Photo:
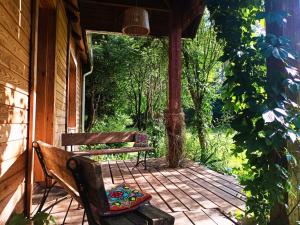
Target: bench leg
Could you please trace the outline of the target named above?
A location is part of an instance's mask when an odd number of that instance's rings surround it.
[[[48,189],[47,186],[45,187],[42,199],[41,200],[39,207],[37,211],[37,213],[41,212],[44,205],[49,194],[51,190],[54,186],[56,183],[55,181]],[[45,183],[46,185],[46,182]]]
[[[84,209],[82,221],[82,225],[84,225],[85,214],[86,214],[85,210]]]
[[[134,167],[137,167],[139,165],[140,161],[140,153],[142,152],[138,152],[137,161]]]
[[[137,162],[136,163],[134,167],[133,168],[133,169],[137,167],[140,163],[143,163],[144,165],[144,169],[147,170],[147,156],[148,152],[146,151],[145,150],[144,160],[140,161],[140,156],[141,152],[138,152]]]
[[[73,199],[72,197],[70,202],[66,213],[62,224],[65,224],[65,221],[69,212],[71,206],[73,201]]]
[[[144,160],[144,169],[147,170],[147,153],[149,152],[145,151]]]

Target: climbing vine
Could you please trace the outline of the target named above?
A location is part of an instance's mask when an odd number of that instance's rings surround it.
[[[244,168],[248,171],[248,176],[242,180],[247,196],[247,213],[254,217],[259,224],[267,224],[275,218],[278,211],[281,217],[288,217],[289,212],[285,204],[287,200],[287,192],[290,188],[288,165],[295,165],[296,161],[288,147],[287,142],[295,143],[299,141],[300,121],[300,108],[293,98],[293,94],[300,91],[300,78],[297,70],[294,66],[296,59],[296,54],[289,39],[280,33],[285,25],[289,14],[276,6],[280,5],[281,0],[233,0],[207,0],[207,6],[211,14],[211,19],[214,24],[219,39],[225,41],[224,53],[221,60],[228,63],[231,72],[227,74],[225,85],[227,106],[232,108],[235,116],[230,125],[237,131],[234,138],[236,145],[236,153],[246,152],[248,161]],[[286,224],[283,219],[279,224]],[[267,24],[267,32],[265,32],[265,24]]]

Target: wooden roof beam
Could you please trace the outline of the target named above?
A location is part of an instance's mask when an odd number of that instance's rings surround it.
[[[189,6],[185,11],[183,17],[183,31],[187,29],[191,23],[201,15],[203,15],[205,7],[204,2],[203,0],[192,0]]]
[[[122,8],[126,8],[136,6],[136,4],[137,3],[129,4],[125,2],[123,3],[118,3],[102,1],[90,0],[85,0],[81,2],[83,3],[82,4],[86,3],[91,4],[106,6],[117,7]],[[169,13],[171,11],[167,8],[162,8],[151,6],[144,4],[138,4],[137,6],[142,7],[148,10],[165,12]]]
[[[67,12],[68,18],[70,19],[72,28],[71,33],[76,45],[83,60],[86,62],[88,57],[88,51],[87,49],[88,47],[85,42],[85,37],[82,30],[80,22],[80,12],[78,4],[78,0],[64,0],[65,6],[65,8]]]

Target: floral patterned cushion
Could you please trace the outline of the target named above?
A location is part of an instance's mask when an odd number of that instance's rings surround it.
[[[133,147],[148,147],[148,141],[147,134],[141,133],[137,133],[135,136],[135,142]]]
[[[125,212],[131,211],[137,208],[147,202],[151,200],[151,195],[148,194],[137,190],[132,188],[127,184],[123,183],[106,192],[108,199],[109,204],[110,206],[110,210],[107,214],[119,214]]]

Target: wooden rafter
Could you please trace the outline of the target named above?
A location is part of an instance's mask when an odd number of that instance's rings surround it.
[[[201,0],[193,0],[189,5],[183,16],[183,30],[186,30],[192,22],[200,16],[202,16],[204,12],[205,6],[203,1]]]
[[[80,12],[79,7],[78,0],[64,0],[65,6],[65,8],[67,12],[68,17],[71,22],[71,28],[72,26],[71,32],[75,42],[82,57],[84,61],[87,61],[88,55],[88,49],[87,51],[88,46],[86,45],[86,41],[84,40],[85,36],[81,27],[80,20]]]
[[[133,1],[132,3],[128,3],[124,2],[125,3],[120,3],[112,1],[104,1],[88,0],[84,0],[83,3],[83,4],[86,3],[98,5],[107,6],[122,8],[126,8],[134,6],[139,6],[144,8],[148,10],[159,11],[163,12],[167,12],[171,11],[167,8],[163,7],[156,7],[141,3],[137,4],[137,3]],[[162,6],[164,6],[163,4]]]

